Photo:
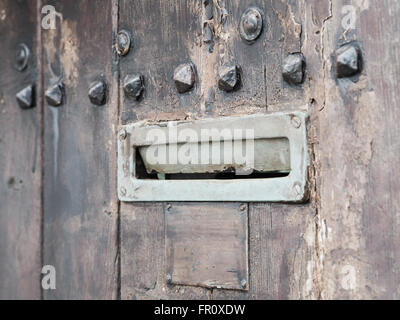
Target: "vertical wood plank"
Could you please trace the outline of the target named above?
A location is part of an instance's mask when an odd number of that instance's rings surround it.
[[[120,123],[125,124],[139,119],[158,120],[179,120],[200,112],[201,89],[202,84],[199,76],[202,72],[201,47],[201,23],[202,5],[200,1],[173,0],[169,1],[153,0],[144,0],[132,2],[127,0],[121,0],[119,11],[119,28],[128,30],[132,34],[133,46],[129,54],[120,58]],[[164,235],[165,229],[163,204],[158,203],[121,203],[121,299],[180,299],[209,298],[209,291],[203,288],[174,286],[167,285],[165,268]],[[192,61],[196,69],[196,82],[192,91],[178,95],[172,78],[175,66]],[[125,98],[123,90],[123,80],[126,75],[133,72],[144,74],[145,89],[142,100],[136,101]]]
[[[249,203],[249,266],[250,276],[249,289],[247,293],[237,291],[213,290],[212,299],[314,299],[319,297],[319,288],[317,284],[317,278],[318,258],[315,253],[315,238],[317,230],[317,225],[315,219],[317,199],[314,189],[314,173],[310,171],[311,191],[310,203],[302,205],[294,205],[259,203]],[[281,63],[288,53],[301,52],[306,56],[307,44],[303,43],[303,38],[312,37],[309,45],[315,45],[319,40],[309,34],[306,25],[311,17],[307,13],[304,1],[271,1],[257,4],[265,11],[266,22],[265,37],[258,40],[263,43],[259,53],[260,58],[249,62],[253,68],[258,68],[264,62],[265,82],[266,111],[274,111],[295,110],[308,103],[311,98],[312,93],[310,89],[314,84],[306,76],[303,84],[299,86],[292,86],[285,83],[282,78]],[[310,107],[311,122],[309,130],[311,143],[315,128],[314,105]],[[322,65],[318,56],[312,57],[315,69],[319,71]],[[311,18],[317,23],[322,23],[324,10],[321,9],[322,13]],[[327,5],[319,0],[318,7],[323,8]],[[245,52],[250,52],[254,50],[250,45]],[[239,6],[250,5],[241,1]],[[252,78],[250,85],[257,80]]]
[[[314,242],[315,232],[314,211],[309,204],[295,206],[280,204],[268,204],[256,203],[250,205],[249,220],[249,267],[250,279],[248,292],[221,290],[213,290],[212,299],[308,299],[315,298],[313,283],[314,279]]]
[[[161,203],[139,203],[135,204],[123,204],[121,207],[121,299],[209,299],[210,293],[207,289],[203,288],[169,285],[166,278],[165,239],[165,226],[164,205]]]
[[[28,85],[34,84],[38,90],[39,65],[37,23],[37,11],[36,2],[28,1],[21,1],[1,0],[0,5],[0,40],[1,44],[0,57],[0,200],[0,299],[40,299],[40,274],[41,268],[40,251],[41,217],[41,107],[37,99],[36,108],[23,110],[19,107],[15,97],[16,93]],[[20,43],[25,43],[31,52],[27,68],[21,72],[14,69],[16,47]]]
[[[231,2],[219,1],[214,13],[215,32],[214,37],[215,46],[211,53],[209,45],[203,44],[196,55],[190,50],[192,59],[196,64],[199,76],[201,99],[195,109],[179,102],[185,99],[176,94],[171,79],[164,85],[149,88],[143,100],[138,102],[122,102],[121,122],[125,123],[139,119],[161,119],[151,113],[159,114],[162,110],[172,112],[171,105],[177,111],[196,116],[219,115],[262,112],[267,110],[268,92],[277,86],[279,93],[271,99],[272,111],[293,109],[308,102],[304,96],[304,87],[308,88],[308,82],[298,88],[289,88],[282,81],[280,64],[286,53],[301,51],[301,29],[298,22],[305,15],[303,4],[271,2],[265,3],[260,1],[256,3],[266,14],[265,29],[259,40],[250,46],[240,38],[237,28],[241,15],[247,7],[255,4],[249,1]],[[314,242],[316,225],[312,217],[315,212],[313,204],[301,206],[257,204],[250,215],[250,292],[244,293],[239,291],[213,290],[212,298],[281,298],[300,297],[311,298],[317,295],[313,286],[315,265]],[[122,251],[122,296],[126,298],[157,297],[166,292],[164,262],[153,263],[156,258],[149,252],[161,252],[165,244],[158,238],[164,229],[154,225],[157,220],[161,221],[164,208],[149,204],[143,205],[121,203]],[[131,29],[138,35],[138,49],[128,56],[121,59],[121,75],[129,69],[141,69],[151,75],[168,73],[172,75],[173,68],[161,66],[156,69],[152,64],[158,65],[153,56],[146,53],[162,48],[163,52],[170,52],[170,43],[164,44],[169,38],[161,39],[150,34],[144,34],[143,30],[152,30],[157,23],[153,15],[157,17],[162,16],[167,22],[157,22],[170,29],[179,15],[179,21],[185,21],[188,8],[193,10],[192,3],[184,5],[172,1],[167,3],[160,9],[157,1],[145,3],[153,8],[151,16],[145,13],[145,5],[139,2],[134,7],[131,3],[122,1],[120,27]],[[219,65],[231,59],[239,63],[243,72],[243,86],[239,91],[228,94],[222,93],[216,87],[216,73]],[[199,45],[199,38],[193,38],[193,30],[180,24],[171,40],[177,41],[176,48],[195,46]],[[174,65],[181,58],[181,52],[173,48],[173,58],[163,53],[160,60]],[[270,233],[279,232],[281,246],[269,247]],[[258,225],[266,219],[277,216],[276,225],[264,224]],[[151,265],[157,270],[154,275],[149,271],[144,277],[141,268],[147,268]],[[200,25],[202,9],[198,9],[194,17]],[[275,262],[267,259],[265,254],[273,255],[280,269],[275,268]],[[209,103],[209,88],[215,91],[215,98]],[[174,115],[170,115],[161,120],[175,120]],[[133,266],[137,266],[141,272],[135,275]],[[302,258],[301,263],[293,264],[297,257]],[[137,243],[148,243],[143,247],[139,248]],[[167,87],[168,95],[160,94]],[[131,237],[141,239],[132,243]],[[156,240],[157,247],[149,244]],[[298,245],[298,251],[293,249],[293,245]],[[149,232],[147,226],[153,226]],[[172,297],[166,293],[163,297]],[[281,41],[282,33],[285,41]],[[139,218],[139,210],[143,210]]]
[[[400,132],[398,123],[400,119],[398,86],[400,71],[399,23],[397,18],[400,13],[400,4],[395,1],[372,1],[332,1],[332,14],[325,24],[323,36],[325,71],[325,106],[319,115],[321,131],[320,159],[321,165],[321,198],[320,223],[325,232],[321,234],[320,256],[323,254],[322,297],[328,299],[398,299],[400,294],[398,282],[400,266],[399,231],[399,204],[400,180],[399,172]],[[363,54],[364,68],[358,80],[341,79],[336,81],[333,73],[332,54],[340,44],[353,40],[359,43]],[[343,5],[351,5],[355,13],[355,28],[346,31],[343,26],[346,21],[343,11]]]
[[[50,2],[63,17],[62,21],[58,20],[56,30],[43,30],[45,69],[45,89],[59,80],[63,80],[65,87],[65,97],[63,105],[56,107],[50,106],[46,103],[44,107],[45,127],[44,176],[44,263],[54,265],[57,273],[57,289],[44,292],[45,299],[110,299],[118,297],[118,203],[116,195],[116,136],[118,116],[117,91],[115,85],[112,62],[112,16],[113,10],[112,1],[94,0]],[[100,79],[106,81],[108,88],[106,105],[100,106],[92,105],[88,98],[88,89],[91,82]]]
[[[200,80],[198,74],[201,70],[200,49],[201,21],[199,17],[201,13],[201,1],[170,0],[172,1],[153,0],[134,1],[120,0],[120,11],[119,28],[127,30],[132,36],[132,47],[129,54],[120,58],[121,100],[121,120],[123,124],[137,120],[172,120],[183,119],[190,114],[198,112],[198,107],[200,100]],[[173,80],[174,68],[183,63],[193,63],[196,70],[195,83],[193,90],[183,94],[178,94]],[[141,73],[144,78],[145,88],[141,99],[136,101],[126,97],[123,91],[123,79],[130,73]]]
[[[215,107],[215,114],[219,115],[242,114],[265,112],[267,106],[266,77],[265,68],[267,60],[265,45],[270,27],[270,22],[267,18],[269,13],[269,8],[264,1],[254,1],[246,0],[242,1],[218,1],[216,7],[216,15],[214,16],[216,49],[217,57],[213,72],[216,78],[218,73],[218,69],[222,64],[235,62],[241,67],[241,86],[237,91],[227,93],[218,89],[217,80],[215,83],[216,88]],[[239,25],[242,15],[249,6],[255,6],[259,8],[264,12],[265,18],[263,22],[263,31],[254,43],[250,44],[241,38],[239,32]],[[203,58],[208,59],[205,55]]]

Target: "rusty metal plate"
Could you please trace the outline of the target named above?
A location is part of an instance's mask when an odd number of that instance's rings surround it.
[[[123,126],[119,132],[118,147],[118,196],[121,201],[234,201],[303,202],[308,199],[307,173],[309,161],[306,130],[308,115],[304,112],[292,112],[261,115],[254,115],[187,121],[175,121],[160,123],[151,123],[142,121]],[[253,157],[250,165],[231,159],[221,162],[214,162],[215,154],[220,155],[224,153],[223,148],[230,143],[239,150],[244,149],[248,151],[247,146],[253,146]],[[179,155],[183,149],[190,150],[195,156],[185,163],[170,161],[171,151],[175,149],[174,153]],[[211,172],[224,173],[225,169],[233,170],[235,175],[227,178],[203,176]],[[152,177],[138,177],[137,165],[141,161],[146,167],[140,171],[156,172]],[[169,154],[168,160],[149,162],[153,158],[147,154],[161,158]],[[172,178],[173,173],[192,174],[190,179],[185,179],[179,174]],[[199,155],[203,147],[216,144],[218,148],[208,149]],[[257,171],[257,175],[246,176],[247,169]],[[202,135],[204,131],[220,133],[215,136]],[[245,133],[252,131],[252,139],[243,139]],[[198,161],[205,154],[206,166]],[[244,133],[238,137],[234,136],[237,129]],[[277,175],[264,175],[272,172]]]
[[[247,204],[233,203],[202,204],[190,203],[185,204],[176,203],[167,205],[166,216],[166,276],[167,282],[174,284],[198,286],[231,289],[248,290],[248,243],[247,239],[248,221],[248,208]]]

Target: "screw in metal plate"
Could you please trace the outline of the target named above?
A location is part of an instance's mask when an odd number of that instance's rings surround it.
[[[131,37],[129,32],[125,30],[120,30],[117,35],[116,40],[115,47],[118,54],[118,55],[123,56],[125,56],[129,51],[131,47]]]
[[[291,84],[298,85],[302,83],[304,78],[305,60],[304,56],[300,53],[292,53],[287,56],[284,60],[282,66],[282,74],[283,78],[287,83]]]
[[[106,91],[107,87],[105,82],[103,80],[92,82],[89,88],[88,95],[89,98],[92,103],[99,106],[104,105],[106,100]]]
[[[296,116],[292,116],[291,121],[292,125],[296,128],[300,128],[301,124],[301,122],[300,118]]]
[[[31,84],[26,87],[18,92],[16,95],[16,99],[19,105],[22,109],[26,109],[34,107],[35,102],[33,101],[35,100],[34,93],[34,85]]]
[[[251,42],[255,41],[260,35],[262,31],[263,27],[263,18],[264,14],[263,14],[262,10],[256,7],[251,7],[246,9],[244,13],[242,14],[239,26],[239,33],[242,39],[247,40],[245,41]]]
[[[293,187],[293,189],[294,193],[297,198],[301,197],[301,187],[299,182],[296,182]]]
[[[182,64],[175,68],[174,73],[173,79],[178,92],[183,93],[187,92],[193,88],[195,80],[195,77],[193,65],[190,63],[184,63],[186,64]]]
[[[125,187],[121,187],[120,190],[120,194],[123,196],[125,196],[127,191],[126,192],[126,188]]]
[[[123,84],[123,88],[126,95],[127,96],[136,100],[138,100],[141,98],[144,88],[144,77],[140,74],[136,73],[134,74],[128,74],[124,79]]]
[[[127,135],[127,133],[125,129],[122,129],[119,133],[119,139],[122,141],[126,139]]]
[[[63,83],[59,83],[52,86],[48,89],[47,89],[45,93],[46,101],[47,101],[49,105],[55,106],[59,106],[62,104],[63,100],[64,92],[63,94],[64,88],[64,87]]]
[[[27,45],[23,43],[21,43],[17,45],[15,56],[15,66],[18,71],[23,71],[27,66],[30,54],[30,51]]]
[[[247,280],[246,279],[242,279],[241,282],[241,286],[242,288],[246,288],[247,284]]]
[[[350,43],[344,45],[335,51],[335,66],[336,74],[337,78],[351,77],[357,74],[361,71],[362,63],[362,59],[361,52],[358,46],[354,43]]]
[[[241,81],[241,67],[236,64],[224,64],[224,65],[220,67],[218,74],[218,85],[219,89],[224,91],[229,92],[236,90],[240,87]]]

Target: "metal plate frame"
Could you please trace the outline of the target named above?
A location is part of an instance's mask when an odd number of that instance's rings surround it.
[[[234,201],[257,202],[305,202],[308,198],[308,191],[307,174],[309,163],[309,159],[307,143],[307,112],[292,112],[288,113],[277,113],[262,115],[254,115],[179,122],[175,121],[155,124],[149,124],[142,121],[120,127],[125,139],[118,139],[118,196],[121,201]],[[205,128],[229,128],[254,129],[255,139],[288,137],[290,148],[290,156],[291,170],[288,176],[273,178],[251,179],[213,180],[163,180],[137,179],[135,173],[135,153],[137,147],[149,145],[146,136],[149,129],[156,128],[167,131],[169,126],[176,126],[177,131],[188,128],[199,131]],[[187,141],[174,140],[166,143],[183,143]]]
[[[248,290],[249,275],[248,268],[248,205],[240,202],[198,203],[175,203],[167,204],[165,215],[166,278],[169,283],[179,285],[201,286],[203,287],[242,290]]]

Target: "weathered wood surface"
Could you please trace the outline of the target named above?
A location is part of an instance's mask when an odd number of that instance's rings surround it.
[[[398,17],[400,13],[400,3],[396,1],[371,1],[331,1],[331,17],[325,21],[322,39],[325,83],[323,108],[318,114],[320,131],[319,137],[320,187],[318,253],[321,259],[321,297],[325,299],[337,298],[342,299],[398,299],[400,295],[399,278],[400,254],[399,239],[399,208],[400,176],[399,172],[400,132],[399,126],[400,114],[399,110],[400,50]],[[332,64],[331,55],[340,44],[352,40],[357,41],[363,50],[364,69],[357,82],[344,79],[337,81],[332,77]],[[343,25],[344,15],[341,10],[346,3],[355,7],[355,28],[345,32]]]
[[[45,291],[44,299],[114,299],[118,297],[118,203],[116,195],[116,135],[118,118],[117,95],[112,67],[112,16],[113,10],[111,1],[101,1],[85,0],[77,1],[50,2],[63,16],[62,22],[58,20],[56,30],[43,30],[44,87],[47,88],[61,77],[65,87],[65,100],[63,105],[57,108],[45,104],[44,109],[45,126],[44,177],[44,263],[53,265],[57,272],[57,289]],[[103,106],[95,106],[88,100],[88,89],[91,82],[100,78],[104,79],[108,85],[108,94],[107,103]]]
[[[304,299],[317,298],[313,286],[314,240],[315,233],[314,212],[308,205],[301,205],[291,209],[291,205],[277,204],[264,204],[250,204],[249,213],[249,271],[250,275],[248,292],[223,290],[213,290],[212,299]]]
[[[164,204],[160,203],[153,204],[149,203],[142,204],[138,203],[134,205],[125,205],[123,210],[121,210],[121,299],[209,299],[211,295],[210,291],[204,288],[200,288],[188,286],[172,285],[167,284],[166,273],[165,248],[165,227]]]
[[[200,1],[173,0],[169,1],[137,1],[133,4],[127,0],[119,0],[119,28],[131,32],[133,39],[133,47],[128,55],[120,58],[120,123],[125,124],[137,119],[166,120],[180,120],[197,114],[201,99],[201,76],[202,72],[201,53],[201,23],[202,5]],[[201,288],[166,285],[165,242],[164,236],[165,228],[163,204],[121,203],[121,299],[190,299],[209,298],[210,294],[207,289]],[[172,78],[175,67],[182,63],[191,63],[196,66],[196,80],[194,88],[188,93],[178,95]],[[125,98],[122,86],[122,82],[127,73],[138,72],[143,74],[145,82],[145,89],[142,100],[138,102]]]
[[[210,116],[292,110],[306,102],[303,96],[304,87],[309,88],[308,82],[298,88],[290,88],[282,81],[280,65],[286,55],[300,50],[301,42],[299,24],[304,15],[304,7],[275,1],[259,2],[242,1],[238,2],[214,1],[214,13],[212,21],[214,25],[213,49],[210,53],[210,44],[204,44],[200,21],[204,21],[205,8],[197,2],[182,3],[178,1],[165,2],[151,1],[137,2],[134,7],[129,1],[121,1],[119,27],[132,30],[134,40],[136,35],[138,46],[127,56],[120,59],[121,80],[129,70],[142,69],[150,78],[150,86],[142,101],[132,102],[121,99],[121,122],[125,123],[137,119],[176,120],[182,117],[197,118]],[[200,291],[188,298],[276,298],[311,298],[317,296],[313,287],[314,255],[314,205],[313,201],[303,206],[250,204],[249,225],[249,253],[250,275],[249,292],[218,290]],[[122,298],[172,298],[177,296],[166,293],[166,274],[164,257],[154,264],[158,252],[162,252],[165,244],[160,238],[165,226],[154,225],[163,218],[163,206],[151,204],[142,205],[121,203],[121,282]],[[255,4],[262,8],[267,16],[263,33],[255,43],[249,46],[240,37],[237,30],[237,24],[246,8]],[[199,83],[192,92],[182,95],[176,94],[172,78],[174,65],[191,60],[196,66]],[[216,71],[222,63],[234,61],[241,65],[243,82],[240,90],[227,94],[217,88]],[[154,86],[151,78],[164,73],[161,86]],[[208,215],[214,215],[207,204],[197,204]],[[271,234],[276,235],[279,245],[270,248]],[[192,26],[187,26],[187,14],[191,16]],[[151,30],[169,29],[161,34]],[[191,206],[187,205],[186,211],[190,214]],[[177,41],[176,45],[171,47],[171,41]],[[148,53],[157,50],[156,56]],[[270,220],[280,221],[271,225]],[[184,212],[185,205],[179,204]],[[280,260],[271,260],[270,256]],[[168,87],[168,95],[164,90]],[[175,25],[178,20],[179,28]],[[155,116],[162,113],[162,117]]]
[[[43,52],[23,74],[13,70],[11,49],[17,42],[24,41],[34,49],[39,38],[36,4],[3,0],[0,4],[1,39],[5,50],[1,50],[0,127],[1,166],[0,206],[0,298],[40,298],[40,264],[53,264],[57,271],[57,291],[44,291],[44,298],[200,299],[312,299],[399,298],[399,190],[399,96],[398,84],[400,72],[399,23],[400,6],[395,0],[300,1],[272,0],[213,1],[213,17],[207,16],[203,1],[162,0],[57,1],[50,1],[65,18],[56,30],[42,30]],[[249,203],[249,291],[213,289],[166,284],[165,203],[121,203],[119,212],[116,196],[115,148],[117,125],[141,119],[162,120],[194,119],[213,116],[294,110],[307,103],[310,116],[309,140],[312,165],[310,169],[311,193],[309,203],[298,205]],[[352,40],[359,42],[363,55],[364,69],[357,81],[346,79],[337,80],[334,75],[332,54],[342,44]],[[265,30],[254,44],[248,45],[240,38],[237,27],[241,14],[250,5],[256,5],[265,12]],[[20,111],[14,99],[20,85],[34,80],[40,58],[44,63],[44,88],[40,87],[39,104],[35,109]],[[286,54],[302,51],[307,63],[305,82],[299,87],[287,85],[281,78],[281,64]],[[240,90],[227,94],[217,89],[216,72],[221,64],[233,60],[241,66],[243,83]],[[196,83],[193,90],[184,94],[177,94],[172,78],[174,67],[185,62],[192,62],[196,68]],[[142,72],[146,87],[143,99],[137,102],[124,98],[122,80],[129,72]],[[43,92],[59,76],[64,79],[67,99],[64,105],[57,109],[41,103]],[[88,102],[87,91],[90,82],[101,75],[109,84],[109,97],[106,106],[96,108]],[[119,58],[119,66],[112,50],[112,37],[118,29],[126,29],[133,34],[133,48],[127,56]],[[43,257],[40,253],[41,185],[42,165],[44,169],[44,214]],[[355,29],[344,31],[348,17],[342,10],[345,5],[351,5],[355,11]],[[204,43],[204,22],[214,29],[211,43]],[[44,117],[44,159],[41,158],[41,110]],[[196,204],[197,208],[211,216],[210,204]],[[191,213],[191,204],[180,204],[182,210]]]
[[[1,45],[0,56],[0,206],[0,299],[40,299],[40,280],[41,262],[40,252],[41,230],[41,155],[42,151],[41,130],[41,107],[39,101],[35,108],[22,110],[18,105],[15,94],[28,85],[33,83],[38,90],[39,81],[37,19],[37,13],[36,2],[30,1],[1,0],[0,5],[0,41]],[[14,68],[16,47],[19,43],[24,43],[28,46],[31,53],[27,68],[21,73]]]

